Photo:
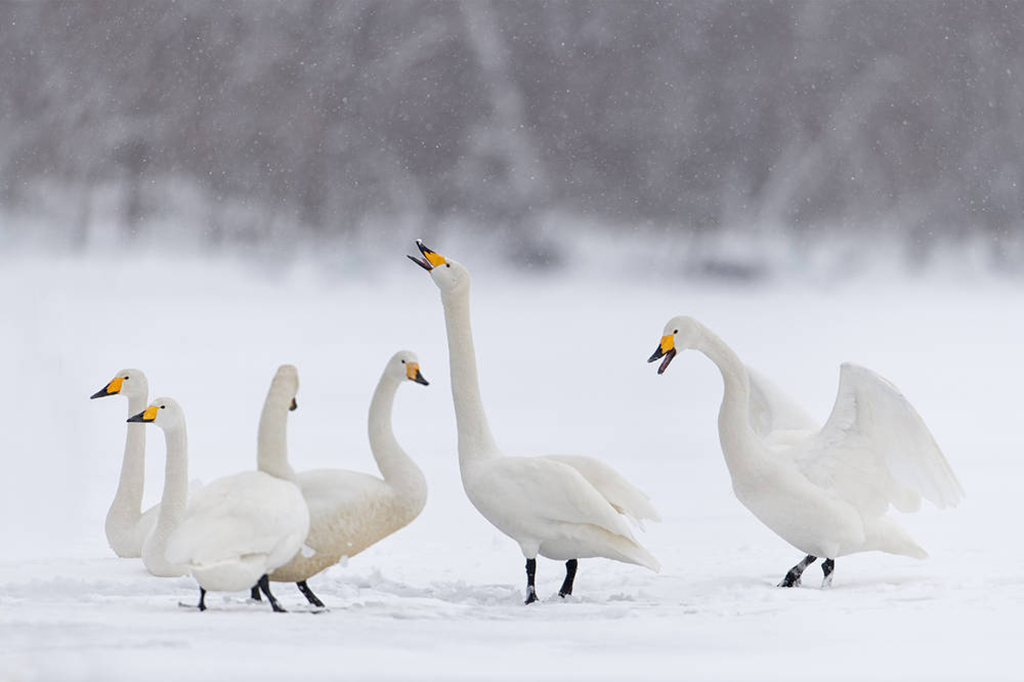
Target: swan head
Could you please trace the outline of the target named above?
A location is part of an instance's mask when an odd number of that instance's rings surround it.
[[[155,400],[143,411],[127,419],[127,422],[153,423],[165,430],[176,428],[184,424],[184,412],[178,403],[171,398],[163,397]]]
[[[420,366],[416,355],[410,351],[403,350],[392,356],[385,368],[385,375],[396,381],[410,380],[423,385],[429,385],[429,383],[423,376],[420,370]]]
[[[269,395],[284,397],[285,401],[289,401],[288,406],[289,411],[295,411],[298,407],[296,396],[299,386],[298,372],[295,366],[288,364],[280,366],[275,374],[270,387]]]
[[[429,272],[436,285],[444,293],[457,293],[468,289],[470,282],[469,272],[464,266],[457,262],[442,256],[425,246],[421,240],[416,240],[416,244],[423,257],[407,256],[412,261]]]
[[[701,327],[693,318],[686,316],[675,316],[664,327],[663,334],[658,346],[653,354],[649,357],[648,362],[650,363],[663,358],[658,370],[658,374],[662,374],[667,368],[678,352],[692,348],[697,345],[701,332]]]
[[[137,369],[122,369],[102,388],[89,397],[93,399],[115,395],[121,395],[130,399],[134,397],[148,398],[148,382],[144,373]]]

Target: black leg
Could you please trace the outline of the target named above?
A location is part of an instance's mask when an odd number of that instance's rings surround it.
[[[251,587],[251,599],[255,601],[262,601],[259,585]]]
[[[527,559],[526,563],[527,583],[527,597],[524,604],[530,604],[537,601],[535,586],[536,559]]]
[[[199,602],[197,606],[198,610],[205,611],[207,607],[205,605],[205,596],[206,592],[204,588],[201,587],[200,590],[201,594]]]
[[[268,575],[264,574],[259,580],[258,585],[270,603],[275,612],[286,612],[286,610],[281,607],[276,599],[270,591]]]
[[[558,595],[563,598],[572,594],[573,585],[578,565],[578,561],[575,559],[571,559],[566,562],[566,576]]]
[[[799,586],[801,581],[801,576],[805,569],[813,563],[818,558],[812,555],[807,555],[802,561],[789,570],[789,571],[783,579],[778,585],[780,587],[792,587]]]
[[[826,588],[830,587],[832,583],[832,579],[835,563],[834,559],[828,558],[822,564],[823,577],[822,588]]]
[[[304,596],[305,596],[309,603],[317,607],[324,607],[323,603],[313,592],[309,587],[306,581],[300,581],[295,584]]]

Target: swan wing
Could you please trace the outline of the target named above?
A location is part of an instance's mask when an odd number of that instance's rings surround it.
[[[824,427],[795,452],[796,464],[811,481],[835,492],[858,508],[863,513],[884,514],[890,503],[903,511],[913,511],[918,507],[921,495],[940,508],[957,505],[964,494],[959,482],[920,415],[892,383],[871,371],[847,362],[841,368],[838,395],[832,412]]]
[[[270,554],[277,548],[283,539],[300,531],[303,538],[308,530],[309,516],[300,491],[292,484],[259,472],[247,472],[215,481],[203,488],[187,511],[186,516],[170,537],[166,554],[171,563],[206,564],[250,554]]]
[[[751,426],[759,436],[766,437],[775,432],[813,432],[819,429],[820,425],[780,388],[775,383],[753,368],[747,366],[750,387],[749,414]]]
[[[334,507],[360,501],[367,498],[382,498],[392,494],[392,489],[386,482],[374,476],[359,472],[337,469],[320,469],[297,473],[298,483],[312,513],[313,505]]]
[[[592,484],[575,468],[558,460],[542,457],[503,457],[487,462],[487,475],[478,479],[474,485],[476,497],[486,500],[490,515],[515,519],[517,523],[525,519],[532,519],[541,523],[590,524],[633,540],[632,533],[627,522]]]
[[[576,470],[594,487],[617,512],[625,516],[643,530],[643,520],[661,521],[661,516],[647,495],[636,487],[610,466],[601,461],[591,457],[566,455],[551,455],[542,458],[566,464]]]

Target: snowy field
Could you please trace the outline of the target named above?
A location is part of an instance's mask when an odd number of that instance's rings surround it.
[[[356,263],[338,276],[296,267],[268,275],[232,261],[110,258],[0,260],[0,351],[5,357],[0,505],[0,679],[7,680],[378,679],[955,680],[1024,678],[1019,649],[1024,592],[1020,483],[1024,468],[1020,389],[1024,382],[1024,289],[1019,282],[863,279],[831,287],[783,284],[744,288],[679,281],[635,281],[621,274],[552,277],[491,271],[461,257],[474,273],[473,315],[484,398],[498,443],[510,454],[578,453],[599,456],[651,494],[665,518],[639,537],[664,565],[661,574],[600,559],[582,561],[573,599],[558,600],[562,564],[538,560],[538,604],[524,607],[524,560],[517,546],[476,513],[460,488],[441,303],[429,276],[403,259],[412,243],[397,246],[394,263],[381,269]],[[288,615],[236,595],[210,595],[206,614],[178,607],[199,597],[192,580],[151,578],[138,560],[116,559],[106,544],[102,523],[117,483],[128,407],[123,399],[88,400],[122,366],[146,370],[152,394],[175,396],[188,414],[191,477],[206,481],[255,466],[256,420],[276,366],[293,362],[300,370],[299,410],[289,418],[291,462],[298,469],[333,466],[376,472],[364,434],[368,400],[385,361],[400,347],[417,351],[430,386],[403,385],[394,410],[397,437],[426,473],[431,495],[421,518],[377,546],[309,581],[331,610],[313,615],[293,585],[273,584]],[[732,496],[715,426],[722,382],[711,362],[693,353],[681,356],[663,377],[647,361],[670,315],[693,314],[823,420],[833,404],[840,361],[869,366],[898,385],[927,421],[968,493],[961,508],[900,517],[932,557],[924,561],[872,553],[838,560],[833,589],[821,592],[819,566],[809,569],[799,590],[773,587],[801,555],[759,524]],[[164,441],[155,427],[148,432],[146,503],[157,502],[162,484]]]

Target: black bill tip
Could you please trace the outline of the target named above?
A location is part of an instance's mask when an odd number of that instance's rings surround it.
[[[421,372],[418,369],[415,376],[413,380],[414,381],[425,386],[429,386],[429,382],[424,378]]]
[[[146,423],[150,420],[145,420],[145,410],[127,419],[127,422],[132,423],[132,422],[141,423]]]
[[[90,399],[95,399],[105,397],[112,395],[117,395],[113,393],[109,393],[106,386],[105,387],[96,392],[90,396]]]
[[[294,411],[298,409],[298,405],[297,400],[296,398],[293,398],[289,406],[289,411]]]
[[[661,358],[664,354],[661,348],[661,345],[659,344],[655,351],[649,358],[647,362],[650,363],[654,362]]]

